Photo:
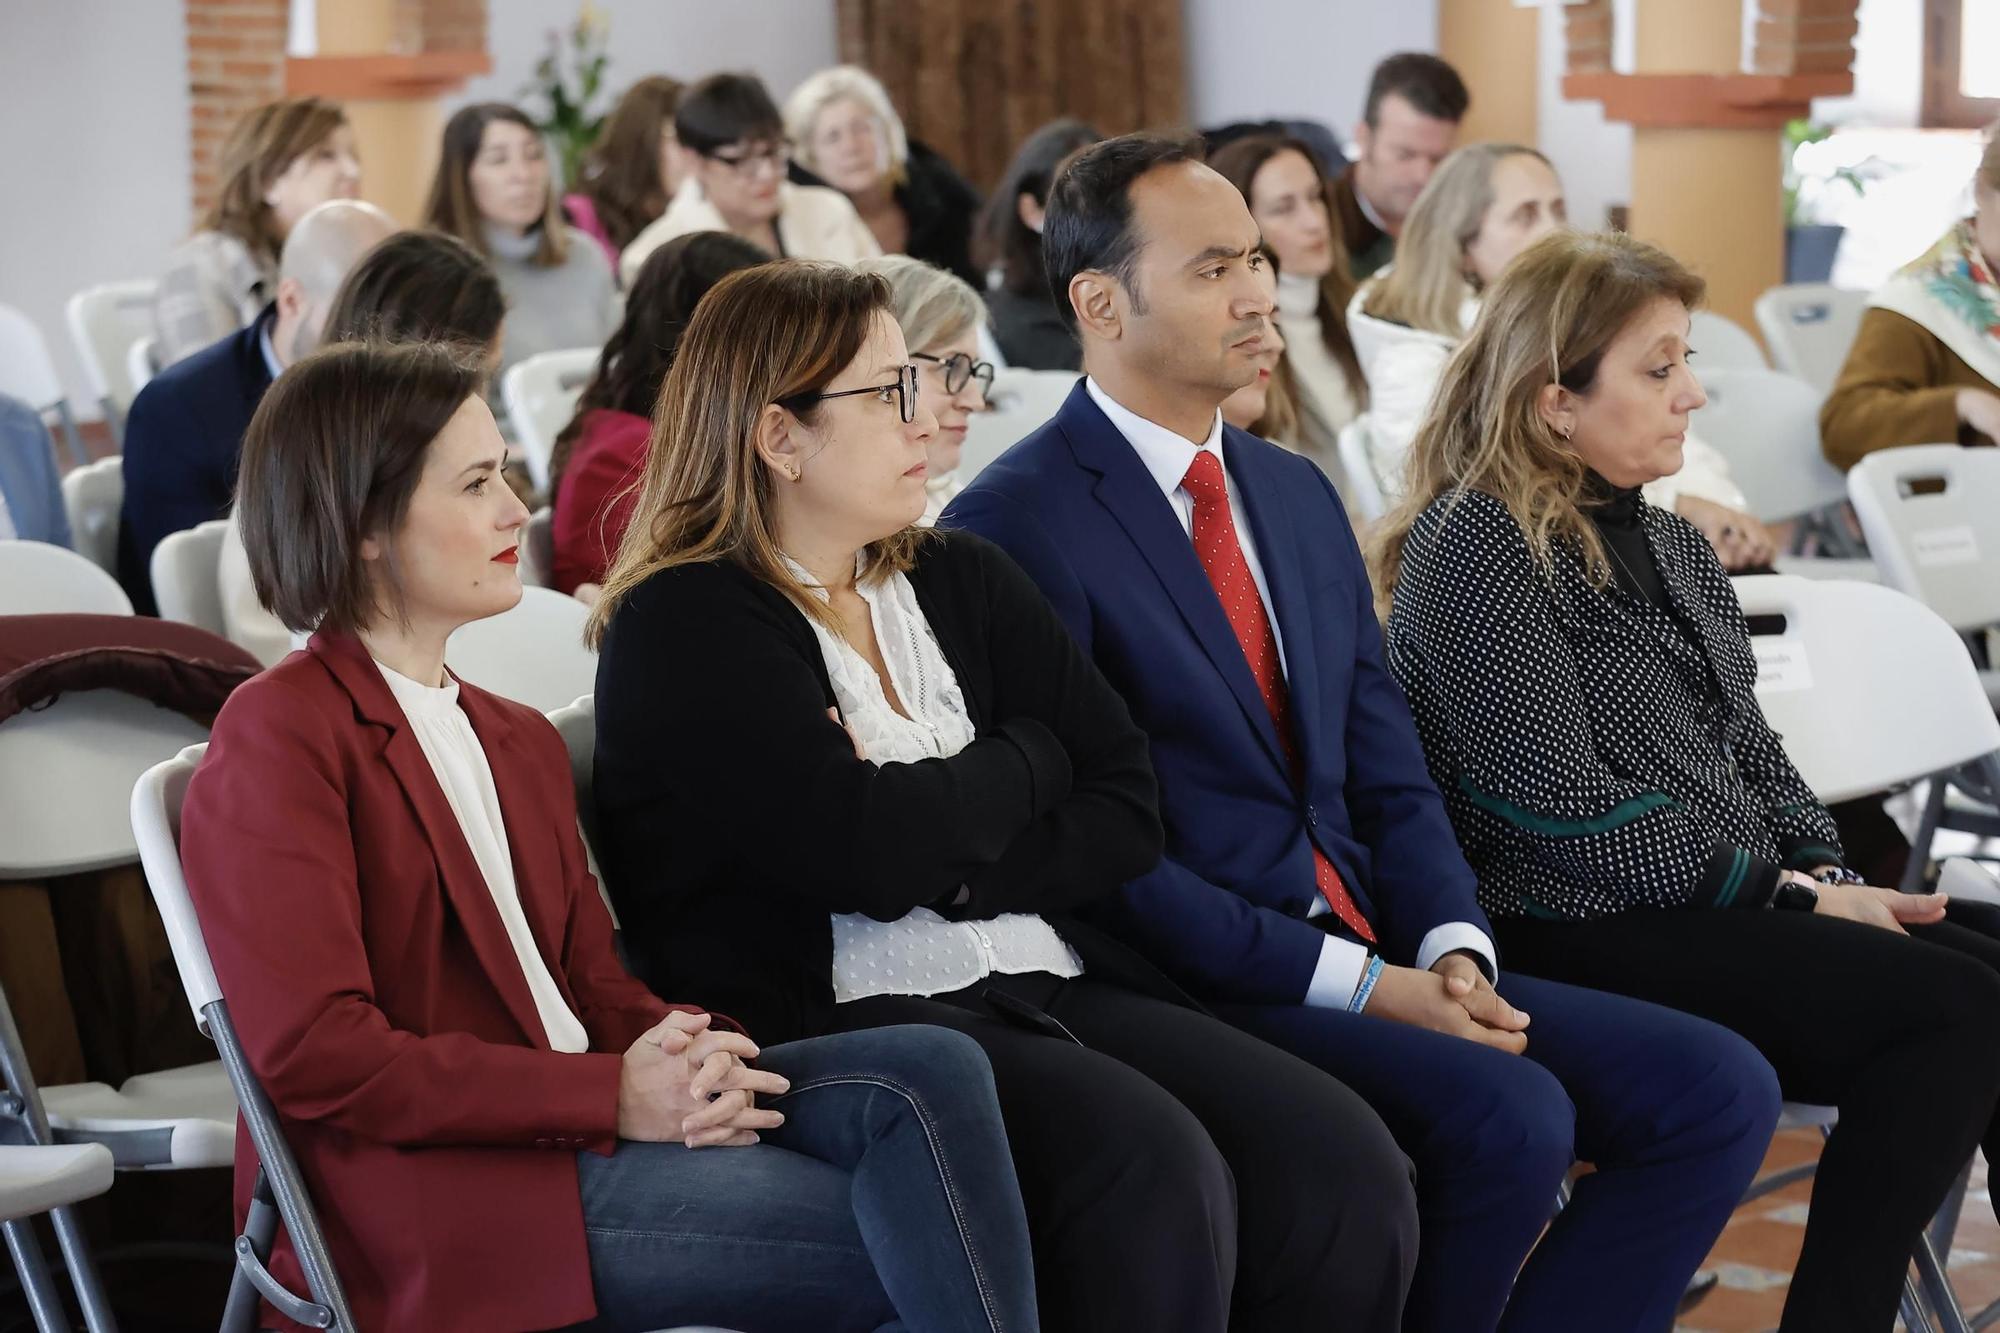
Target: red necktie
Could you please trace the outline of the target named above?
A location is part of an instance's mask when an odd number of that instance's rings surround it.
[[[1300,774],[1298,755],[1288,720],[1288,695],[1280,664],[1275,633],[1239,542],[1228,499],[1227,484],[1221,461],[1213,451],[1199,450],[1181,485],[1194,499],[1192,534],[1196,554],[1216,593],[1249,666],[1296,781]],[[1315,843],[1312,847],[1316,885],[1335,915],[1366,942],[1374,943],[1376,937],[1331,862]]]

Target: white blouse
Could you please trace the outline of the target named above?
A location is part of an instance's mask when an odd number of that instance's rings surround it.
[[[897,695],[910,715],[906,717],[890,704],[875,670],[846,639],[809,617],[844,721],[857,735],[866,758],[875,764],[916,762],[955,755],[976,737],[965,698],[905,575],[899,572],[856,589],[869,607],[876,640]],[[920,906],[894,922],[880,922],[860,914],[833,914],[833,988],[837,1003],[879,994],[926,996],[959,990],[993,974],[1044,972],[1065,978],[1082,975],[1082,961],[1039,914],[1011,913],[984,920],[954,922]],[[825,593],[802,567],[788,560],[792,574],[824,600]]]
[[[484,750],[458,702],[458,684],[454,680],[440,688],[422,684],[377,662],[378,669],[394,694],[438,780],[486,882],[507,935],[519,961],[552,1050],[577,1054],[588,1050],[588,1034],[564,998],[539,951],[519,899],[505,827],[490,766]]]

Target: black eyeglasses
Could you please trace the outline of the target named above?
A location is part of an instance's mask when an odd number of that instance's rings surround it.
[[[789,146],[780,144],[748,149],[739,153],[728,153],[717,151],[702,154],[708,159],[724,165],[735,171],[746,175],[754,173],[759,166],[766,166],[778,174],[783,174],[789,166],[792,154]]]
[[[951,394],[957,394],[974,378],[980,382],[982,399],[990,399],[996,368],[991,362],[975,361],[971,356],[961,352],[944,357],[921,353],[911,353],[914,359],[930,362],[941,367],[946,391]]]
[[[913,422],[918,399],[917,369],[913,364],[904,367],[895,383],[835,392],[807,392],[791,395],[775,400],[778,405],[794,411],[814,403],[833,399],[870,394],[878,395],[880,401],[886,405],[893,394],[897,404],[901,421],[906,424]]]

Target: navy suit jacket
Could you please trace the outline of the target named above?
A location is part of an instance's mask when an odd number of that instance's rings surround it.
[[[252,324],[169,367],[138,392],[127,417],[122,465],[124,492],[118,538],[118,577],[139,612],[153,615],[157,608],[150,583],[150,558],[155,547],[168,535],[226,515],[232,502],[241,442],[256,409],[273,380],[260,346],[260,334],[275,318],[275,306],[269,306]]]
[[[1139,457],[1079,383],[1055,417],[987,467],[945,512],[941,525],[967,528],[996,542],[1027,570],[1149,734],[1166,830],[1166,859],[1097,910],[1096,918],[1197,994],[1217,1000],[1293,1005],[1306,995],[1331,919],[1306,920],[1317,896],[1310,847],[1317,844],[1336,866],[1392,962],[1409,965],[1432,928],[1461,920],[1490,933],[1400,688],[1385,668],[1369,582],[1350,524],[1331,485],[1314,463],[1230,426],[1223,431],[1223,462],[1248,518],[1280,630],[1303,782],[1295,782],[1248,664],[1180,520]]]

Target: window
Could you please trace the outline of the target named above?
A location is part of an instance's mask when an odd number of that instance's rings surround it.
[[[1925,0],[1924,76],[1922,122],[1925,127],[1980,129],[2000,118],[2000,0]]]

